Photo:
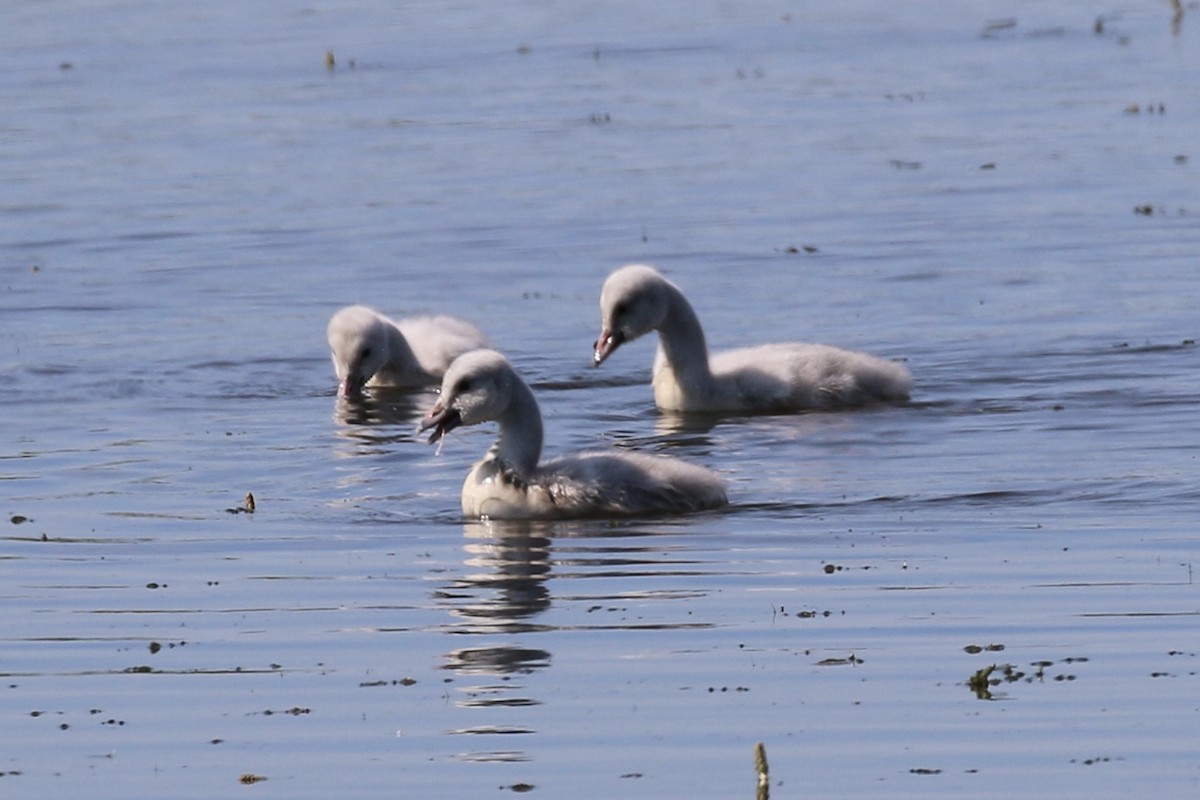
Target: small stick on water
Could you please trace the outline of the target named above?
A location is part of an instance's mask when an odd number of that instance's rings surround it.
[[[757,800],[769,800],[769,770],[764,744],[760,742],[754,746],[754,752],[755,764],[758,776],[758,788],[756,796]]]

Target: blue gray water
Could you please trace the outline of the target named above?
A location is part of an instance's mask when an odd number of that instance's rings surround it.
[[[1198,378],[1200,8],[1070,2],[562,3],[131,3],[9,2],[0,11],[0,672],[0,784],[6,796],[337,797],[752,797],[754,743],[766,746],[772,797],[1187,797],[1200,787],[1200,736]],[[338,407],[323,332],[330,313],[356,301],[396,316],[444,311],[477,321],[533,384],[546,418],[548,452],[612,445],[669,453],[721,470],[731,484],[729,509],[683,518],[495,526],[460,519],[457,488],[495,431],[459,430],[438,454],[414,433],[434,394],[379,394],[357,410]],[[905,360],[917,382],[911,405],[852,413],[680,419],[655,413],[648,384],[653,341],[630,343],[598,371],[589,366],[602,278],[628,261],[656,263],[692,298],[714,348],[786,339],[822,341]],[[257,512],[234,514],[250,491]]]

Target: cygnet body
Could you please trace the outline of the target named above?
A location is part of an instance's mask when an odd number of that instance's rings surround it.
[[[341,309],[331,317],[327,330],[327,338],[335,371],[339,382],[339,394],[349,397],[358,396],[365,386],[418,388],[436,385],[455,357],[470,350],[490,346],[487,337],[471,323],[451,316],[427,316],[393,320],[365,306],[353,305]]]
[[[455,427],[493,421],[499,422],[499,437],[484,458],[473,466],[461,489],[462,510],[466,516],[499,519],[545,519],[691,512],[726,505],[725,483],[715,472],[677,459],[616,450],[578,453],[540,462],[544,432],[539,407],[530,389],[501,354],[491,350],[475,350],[457,358],[443,377],[440,399],[421,423],[421,430],[434,429],[429,443],[439,440]]]
[[[613,272],[603,286],[600,301],[602,330],[595,344],[594,362],[597,367],[623,343],[658,330],[659,344],[653,367],[653,388],[656,405],[662,410],[690,412],[772,412],[838,408],[907,401],[913,381],[905,366],[872,355],[819,344],[777,343],[720,352],[710,358],[700,321],[682,292],[651,266],[629,265]]]

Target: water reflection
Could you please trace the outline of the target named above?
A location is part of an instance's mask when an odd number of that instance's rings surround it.
[[[341,435],[353,436],[365,434],[360,428],[387,425],[404,425],[410,432],[414,431],[425,409],[432,404],[431,393],[373,389],[358,397],[337,396],[333,417],[343,428],[338,431]]]
[[[409,392],[374,388],[361,396],[350,398],[337,396],[332,415],[336,424],[332,441],[332,458],[341,462],[337,467],[337,485],[340,489],[358,492],[373,485],[377,479],[381,459],[392,459],[407,449],[397,445],[411,445],[418,440],[417,427],[420,417],[432,402],[433,394],[426,392]]]
[[[730,565],[719,560],[711,566],[697,556],[694,546],[670,541],[674,532],[690,529],[678,520],[578,521],[484,521],[463,523],[464,571],[442,583],[434,594],[435,602],[449,612],[452,621],[442,628],[446,634],[487,640],[443,654],[442,669],[455,675],[454,706],[472,712],[465,724],[447,731],[454,736],[468,735],[489,744],[501,741],[495,737],[539,733],[519,709],[543,704],[538,691],[544,680],[531,677],[550,668],[553,654],[547,647],[530,646],[530,636],[539,636],[538,645],[561,640],[551,634],[566,630],[656,630],[712,627],[689,614],[668,613],[657,620],[644,605],[704,597],[704,589],[662,585],[717,570],[727,574]],[[532,758],[528,750],[505,748],[469,750],[455,755],[458,760],[518,762]],[[538,620],[558,601],[554,623]],[[571,591],[551,594],[551,578]],[[635,615],[625,615],[627,601],[643,607]],[[651,588],[629,585],[643,579],[654,583]]]
[[[667,542],[679,521],[659,520],[651,524],[635,521],[582,520],[578,521],[482,521],[463,524],[465,571],[436,590],[435,598],[455,620],[444,630],[455,635],[511,637],[566,629],[562,624],[537,623],[536,618],[551,607],[553,598],[548,581],[553,577],[560,581],[583,579],[652,579],[657,585],[652,589],[630,588],[618,595],[604,589],[592,595],[575,586],[569,596],[557,598],[594,610],[600,604],[628,598],[674,600],[695,595],[692,591],[658,585],[665,580],[708,573],[709,566],[692,549]],[[550,652],[520,644],[491,642],[485,646],[457,649],[446,655],[445,669],[500,674],[527,672],[550,665]],[[682,623],[612,620],[589,617],[586,623],[576,619],[568,628],[679,628],[706,625],[692,618]],[[727,572],[727,565],[713,567]]]
[[[703,413],[691,413],[659,412],[655,421],[655,432],[663,439],[663,443],[667,445],[709,448],[713,445],[711,435],[717,425],[728,419],[730,415]]]
[[[417,441],[417,425],[426,408],[432,404],[432,395],[424,392],[415,393],[376,389],[358,398],[337,397],[333,417],[337,424],[334,456],[342,460],[364,455],[386,455],[392,452],[392,445]]]
[[[550,607],[550,594],[545,582],[550,574],[551,541],[544,524],[533,522],[480,522],[464,524],[465,564],[470,571],[439,592],[439,597],[452,603],[451,613],[462,621],[454,630],[460,633],[519,633],[536,629],[528,620]]]
[[[456,649],[445,655],[443,668],[460,676],[504,676],[501,680],[479,682],[458,687],[455,705],[465,709],[511,709],[542,704],[523,683],[510,678],[530,674],[550,666],[551,654],[547,650],[528,647],[516,640],[519,635],[540,629],[530,621],[550,607],[550,593],[546,583],[550,573],[551,540],[543,526],[536,523],[499,523],[477,522],[465,524],[463,529],[466,572],[438,590],[434,596],[458,621],[447,629],[452,634],[499,635],[502,641]],[[470,725],[449,731],[454,735],[484,735],[489,743],[494,735],[532,734],[537,732],[525,725],[499,724],[489,715],[487,723]],[[523,762],[531,757],[523,749],[471,750],[457,755],[458,760],[477,761]]]
[[[550,665],[551,654],[546,650],[502,645],[496,646],[458,649],[446,655],[445,669],[462,674],[526,674]],[[476,689],[476,696],[460,704],[467,706],[500,705],[536,705],[537,701],[524,698],[482,698],[477,695],[481,693]],[[514,688],[506,685],[503,690]]]

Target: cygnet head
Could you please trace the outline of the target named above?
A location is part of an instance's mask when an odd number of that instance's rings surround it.
[[[354,397],[360,395],[364,386],[382,367],[388,359],[388,347],[387,322],[369,308],[359,305],[342,308],[331,318],[327,330],[327,338],[336,375],[339,381],[339,394],[346,397]]]
[[[472,425],[497,419],[507,410],[512,398],[513,383],[519,379],[504,355],[492,350],[468,351],[456,358],[443,377],[439,399],[420,424],[420,431],[434,429],[428,441],[432,444],[460,425]]]
[[[657,329],[664,322],[669,306],[668,289],[670,285],[657,270],[649,266],[635,264],[623,267],[613,272],[604,283],[600,298],[601,321],[602,329],[594,347],[594,365],[598,366],[622,344]]]

